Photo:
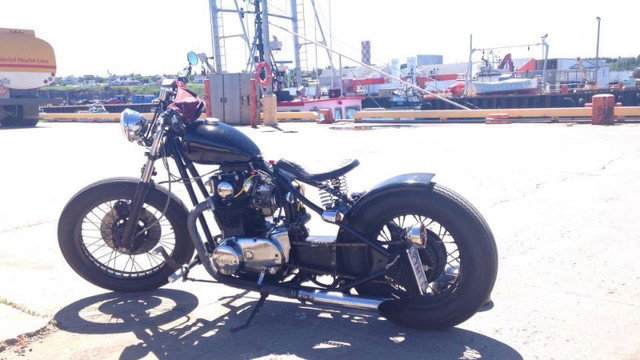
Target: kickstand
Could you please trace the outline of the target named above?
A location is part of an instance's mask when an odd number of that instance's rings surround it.
[[[231,332],[236,332],[236,331],[248,328],[250,324],[255,316],[260,310],[261,307],[263,306],[266,299],[269,295],[268,293],[261,293],[260,299],[258,301],[255,307],[254,307],[245,324],[242,325],[237,327],[231,328]]]

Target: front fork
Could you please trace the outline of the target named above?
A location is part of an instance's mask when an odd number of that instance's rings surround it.
[[[129,208],[128,220],[125,225],[119,247],[126,250],[131,250],[133,245],[136,234],[138,221],[141,213],[146,196],[151,185],[151,179],[154,174],[154,164],[158,157],[163,135],[163,127],[159,125],[153,136],[153,140],[151,148],[147,155],[147,161],[143,168],[141,178],[136,188],[135,194]]]

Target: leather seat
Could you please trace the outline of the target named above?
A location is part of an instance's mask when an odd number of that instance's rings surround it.
[[[314,174],[309,173],[300,165],[294,162],[282,159],[275,163],[276,167],[293,175],[297,179],[303,182],[311,184],[318,183],[339,177],[344,175],[359,165],[359,160],[349,160],[339,167],[339,168],[326,172]]]

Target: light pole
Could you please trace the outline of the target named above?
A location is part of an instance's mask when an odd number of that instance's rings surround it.
[[[596,65],[595,63],[596,73],[595,77],[596,87],[597,87],[598,78],[599,68],[599,49],[600,29],[600,25],[601,19],[598,15],[596,18],[598,22],[597,39],[596,58]]]

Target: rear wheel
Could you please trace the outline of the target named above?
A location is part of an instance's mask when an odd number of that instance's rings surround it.
[[[388,277],[386,283],[378,280],[366,283],[356,288],[361,295],[389,298],[397,301],[383,303],[379,310],[390,320],[404,325],[429,329],[440,329],[454,326],[470,318],[486,301],[490,296],[497,274],[497,250],[493,236],[487,224],[475,208],[459,195],[448,189],[435,184],[417,191],[394,193],[376,200],[367,209],[354,215],[349,221],[367,236],[375,239],[384,247],[393,251],[403,250],[405,246],[397,231],[416,225],[425,226],[427,237],[427,246],[418,250],[429,285],[425,296],[420,296],[413,276],[407,262],[403,272]],[[386,258],[367,248],[343,247],[341,255],[342,265],[350,272],[361,276],[382,268],[389,262]],[[356,241],[343,237],[341,241]]]
[[[23,119],[20,123],[19,125],[25,127],[34,127],[38,124],[39,120],[39,119],[35,118],[37,119]]]
[[[58,241],[65,259],[78,274],[95,285],[114,291],[141,291],[154,289],[167,283],[167,278],[174,271],[165,263],[164,258],[150,251],[161,245],[173,260],[180,264],[187,263],[193,254],[194,249],[186,228],[187,212],[180,200],[170,193],[153,188],[149,190],[136,229],[132,247],[125,249],[120,243],[121,236],[128,219],[130,204],[136,191],[137,179],[110,179],[90,185],[73,197],[65,207],[60,217],[58,229]]]
[[[12,116],[8,116],[0,120],[0,126],[7,128],[17,126],[18,123],[15,118],[11,117]]]
[[[10,112],[5,111],[1,111],[4,109],[0,109],[0,126],[7,128],[28,127],[32,127],[36,126],[39,121],[39,118],[25,118],[23,112],[21,108],[15,109],[15,107],[8,107]]]

